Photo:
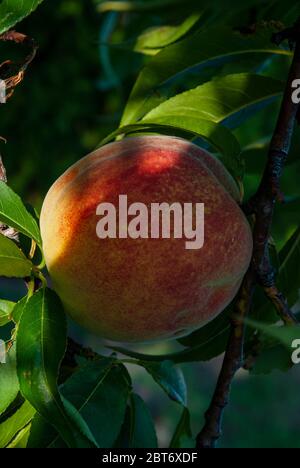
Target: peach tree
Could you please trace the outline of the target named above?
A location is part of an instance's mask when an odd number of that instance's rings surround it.
[[[163,25],[148,24],[144,31],[121,43],[111,43],[111,47],[130,50],[143,56],[143,64],[127,102],[119,126],[101,142],[100,146],[132,136],[159,134],[181,137],[213,153],[235,180],[243,199],[240,205],[251,226],[254,247],[250,264],[236,297],[217,317],[191,334],[178,339],[176,351],[163,355],[142,353],[116,345],[104,346],[101,353],[86,348],[68,337],[67,319],[61,299],[53,289],[45,264],[38,211],[20,198],[9,184],[2,160],[0,170],[0,277],[23,279],[27,293],[17,302],[0,299],[0,446],[29,448],[156,448],[158,443],[155,426],[146,403],[135,391],[127,363],[142,367],[174,402],[182,407],[182,415],[170,443],[171,448],[215,447],[220,436],[223,412],[228,403],[231,383],[238,370],[244,369],[253,375],[270,373],[276,368],[286,373],[294,364],[292,355],[300,335],[297,317],[299,296],[299,194],[297,190],[297,152],[292,140],[295,125],[299,117],[299,102],[293,98],[296,80],[300,78],[300,31],[297,2],[265,2],[249,0],[244,3],[232,1],[232,9],[220,1],[206,2],[166,0],[124,1],[99,1],[95,2],[96,11],[111,18],[134,18],[137,22],[156,11],[164,21]],[[0,77],[5,86],[7,100],[13,99],[14,88],[24,79],[29,80],[35,69],[30,67],[38,49],[33,39],[12,29],[21,20],[32,13],[43,0],[22,1],[3,0],[0,5],[0,40],[12,42],[28,51],[21,63],[1,59]],[[223,363],[205,419],[204,427],[192,432],[186,385],[180,365],[184,363],[206,362],[224,354]],[[270,105],[279,114],[272,136],[263,121],[269,116]],[[254,141],[252,135],[253,117],[261,115],[259,139]],[[167,23],[170,9],[179,10],[176,24]],[[281,180],[287,194],[281,192]],[[39,9],[34,14],[38,22]]]

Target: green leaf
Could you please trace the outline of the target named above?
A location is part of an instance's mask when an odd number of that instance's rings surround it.
[[[123,126],[134,123],[141,118],[156,106],[157,102],[157,93],[160,86],[166,83],[172,78],[187,70],[197,66],[197,71],[208,65],[211,66],[230,61],[243,54],[259,53],[268,54],[277,54],[292,55],[289,51],[280,48],[271,43],[270,39],[272,31],[269,29],[258,30],[255,35],[248,36],[242,35],[238,32],[234,31],[227,27],[221,27],[220,26],[203,29],[191,36],[164,49],[150,60],[140,74],[135,84],[124,112],[121,124]]]
[[[27,444],[30,433],[30,427],[31,427],[30,423],[20,431],[15,437],[12,441],[6,448],[27,448]]]
[[[184,408],[180,419],[173,436],[170,444],[170,448],[195,448],[195,442],[192,435],[190,418],[190,414],[188,408]]]
[[[27,16],[31,14],[43,0],[2,0],[0,7],[0,34],[2,34],[11,28],[17,23]]]
[[[71,402],[70,402],[61,395],[61,399],[63,403],[66,414],[68,416],[68,420],[73,430],[76,437],[76,448],[98,448],[97,443],[91,431],[86,422]]]
[[[32,239],[41,247],[42,243],[39,228],[37,223],[30,213],[27,210],[20,197],[16,194],[2,181],[0,181],[0,221],[22,233]]]
[[[231,173],[237,177],[241,176],[243,172],[243,166],[240,157],[240,145],[232,133],[225,127],[210,121],[196,118],[192,116],[188,117],[175,116],[165,117],[162,116],[154,122],[143,123],[121,127],[106,138],[101,142],[101,146],[115,139],[118,135],[127,134],[135,132],[147,132],[156,131],[154,132],[167,131],[172,135],[176,129],[178,129],[189,132],[206,140],[220,152],[223,157],[222,161]]]
[[[285,203],[276,205],[274,217],[274,222],[272,228],[272,236],[277,249],[280,251],[288,244],[288,242],[299,228],[299,219],[298,219],[300,208],[300,189],[299,182],[296,175],[300,170],[300,159],[299,162],[286,167],[282,181],[281,188],[282,186],[283,193],[292,193],[296,195],[292,196],[286,196]],[[285,261],[281,258],[281,262]]]
[[[27,304],[29,297],[30,296],[24,296],[21,300],[16,303],[14,308],[12,312],[12,318],[14,322],[14,323],[18,324]]]
[[[98,11],[102,13],[109,11],[127,12],[138,11],[148,11],[157,10],[163,8],[176,6],[182,2],[182,0],[147,0],[146,2],[139,0],[120,0],[122,1],[113,0],[111,1],[101,0],[98,6]]]
[[[13,402],[17,396],[19,391],[19,384],[17,376],[16,367],[16,358],[15,345],[6,354],[6,363],[0,365],[0,415],[4,413],[6,410]]]
[[[290,238],[286,244],[279,253],[278,258],[279,263],[277,279],[277,284],[279,288],[284,294],[291,306],[298,302],[299,298],[300,280],[299,264],[300,260],[300,228],[298,228]],[[278,314],[274,307],[270,302],[266,300],[265,296],[261,294],[258,306],[255,307],[251,315],[254,320],[266,322],[275,323],[278,321]],[[288,204],[284,206],[288,211]],[[293,281],[289,280],[293,277]]]
[[[255,359],[254,365],[250,370],[250,374],[255,375],[267,375],[276,370],[284,372],[288,371],[292,368],[293,364],[291,360],[291,352],[285,347],[274,340],[267,340],[269,341],[263,340],[264,341],[259,354]]]
[[[199,20],[202,15],[199,13],[194,13],[183,21],[183,23],[178,26],[161,26],[152,28],[146,31],[139,36],[135,42],[134,50],[145,54],[154,55],[158,53],[161,49],[177,41],[189,32],[195,25]]]
[[[12,312],[15,306],[15,303],[13,302],[0,299],[0,327],[3,326],[4,326],[11,321],[11,318]]]
[[[35,409],[28,403],[30,402],[25,402],[12,416],[3,422],[0,426],[0,448],[5,448],[24,427],[28,425],[32,419],[35,413]]]
[[[253,375],[264,374],[268,374],[275,370],[279,370],[286,372],[293,367],[292,356],[293,352],[295,351],[294,344],[296,340],[300,343],[300,326],[284,326],[272,325],[247,318],[246,324],[253,329],[259,332],[256,338],[260,344],[255,354],[259,354],[255,359],[254,364],[250,371]],[[251,353],[251,345],[247,354]]]
[[[63,404],[57,385],[57,379],[60,365],[66,349],[66,318],[60,300],[54,292],[48,289],[42,289],[28,299],[19,323],[17,338],[17,370],[22,394],[42,416],[54,426],[70,448],[94,447],[94,443],[86,433],[86,425],[83,420],[81,426],[76,419],[73,412]]]
[[[4,236],[5,235],[0,234],[0,276],[22,278],[27,277],[31,275],[32,265],[31,261],[27,259],[21,250],[17,246],[13,241]]]
[[[279,254],[280,265],[279,272],[278,283],[280,288],[284,293],[288,300],[291,305],[293,305],[297,302],[299,298],[300,280],[300,270],[299,266],[300,260],[300,228],[299,228],[290,239],[286,245]]]
[[[206,343],[215,342],[220,339],[220,340],[225,346],[228,340],[230,328],[230,316],[233,312],[233,306],[229,306],[228,308],[213,320],[206,325],[202,327],[198,330],[185,337],[178,339],[179,343],[186,347],[194,347],[200,344]],[[216,357],[217,355],[211,356]]]
[[[207,325],[190,335],[179,340],[178,341],[185,346],[189,346],[186,349],[173,353],[162,355],[150,355],[138,353],[121,347],[112,347],[110,348],[125,355],[139,360],[149,362],[149,361],[160,362],[165,360],[169,360],[175,363],[194,362],[202,361],[206,362],[222,354],[225,350],[229,338],[230,330],[229,309],[224,312],[218,317]]]
[[[182,372],[180,368],[176,367],[172,361],[164,361],[160,363],[154,362],[140,362],[140,366],[141,364],[153,378],[162,388],[172,400],[173,400],[184,406],[187,404],[187,390],[185,380]]]
[[[130,378],[124,366],[117,363],[112,359],[102,359],[102,360],[90,363],[85,366],[72,376],[62,388],[62,394],[75,406],[89,426],[93,433],[100,448],[105,448],[112,447],[120,431],[125,416],[126,406],[131,388],[130,383]]]
[[[126,356],[143,361],[150,362],[160,362],[166,360],[172,361],[177,364],[181,363],[190,362],[208,361],[211,360],[211,354],[219,353],[215,355],[220,355],[219,349],[214,351],[215,347],[215,343],[210,340],[209,341],[184,350],[172,353],[161,355],[150,355],[136,352],[122,347],[116,346],[110,346],[109,348]]]
[[[252,115],[254,111],[259,110],[273,101],[281,95],[284,88],[284,83],[268,77],[246,73],[242,73],[219,77],[202,85],[178,95],[164,102],[149,112],[142,120],[143,123],[149,121],[154,122],[161,117],[177,116],[186,117],[192,116],[196,118],[210,120],[216,123],[222,123],[232,128],[240,125],[242,120]]]
[[[30,433],[27,444],[27,448],[56,448],[56,442],[58,447],[63,448],[67,447],[58,434],[54,427],[49,424],[44,418],[37,413],[33,419],[31,426]]]
[[[157,448],[157,437],[153,421],[150,413],[145,403],[137,394],[133,393],[130,400],[130,405],[127,410],[124,423],[116,445],[117,448]]]
[[[124,367],[113,360],[104,358],[99,361],[92,362],[84,366],[71,377],[61,388],[61,394],[75,406],[94,434],[99,447],[106,448],[112,447],[117,438],[124,420],[127,402],[130,391],[129,377]],[[41,417],[37,415],[34,420],[28,445],[33,448],[60,447],[64,446],[63,442],[58,435]]]
[[[246,324],[254,329],[259,331],[263,334],[276,340],[280,344],[284,345],[289,351],[293,350],[292,343],[296,340],[300,340],[300,325],[290,326],[274,326],[253,320],[249,318],[245,320]]]

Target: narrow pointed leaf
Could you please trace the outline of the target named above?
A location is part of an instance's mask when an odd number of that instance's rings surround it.
[[[170,444],[170,448],[195,448],[195,442],[192,435],[191,427],[190,414],[188,409],[184,407],[182,415],[176,428]]]
[[[42,289],[33,295],[27,302],[18,326],[17,345],[17,370],[22,394],[42,416],[54,426],[69,447],[76,448],[94,447],[94,443],[85,432],[85,422],[81,427],[74,417],[73,413],[64,405],[58,390],[57,383],[59,368],[66,349],[66,318],[60,301],[55,293],[48,289]]]
[[[24,427],[28,425],[34,416],[36,410],[26,401],[14,414],[3,422],[0,426],[0,448],[5,448],[8,444],[12,442],[17,433],[23,429]]]
[[[292,350],[292,344],[294,340],[300,340],[300,325],[290,326],[272,326],[268,324],[256,321],[248,318],[246,321],[247,325],[257,330],[263,334],[275,340],[280,344],[287,348],[288,350]]]
[[[21,0],[23,1],[15,0],[2,0],[0,7],[0,34],[4,33],[11,28],[17,23],[27,16],[32,13],[43,0]]]
[[[134,50],[145,54],[154,55],[159,52],[159,50],[177,41],[189,32],[195,25],[199,20],[202,14],[196,13],[190,16],[183,21],[183,23],[178,26],[162,26],[156,27],[146,31],[137,38],[134,45]]]
[[[19,391],[19,384],[16,369],[16,358],[15,347],[14,345],[6,355],[6,361],[4,364],[0,364],[0,415],[4,413],[8,407],[12,404],[16,397]]]
[[[2,300],[0,300],[0,327],[3,326],[4,326],[11,321],[12,317],[12,313],[15,306],[15,303],[10,301]]]
[[[22,429],[15,437],[9,445],[7,445],[7,448],[27,448],[27,444],[30,432],[30,423]]]
[[[24,296],[21,300],[16,303],[12,311],[12,321],[13,319],[14,323],[18,323],[19,322],[24,310],[25,310],[27,302],[28,302],[29,298],[28,296]]]
[[[0,276],[9,277],[24,278],[30,276],[33,264],[27,259],[23,253],[17,246],[13,241],[4,236],[5,235],[0,234]]]
[[[98,361],[92,362],[84,366],[71,377],[61,388],[61,393],[78,411],[89,426],[95,436],[98,446],[104,448],[112,447],[117,438],[124,420],[127,402],[130,390],[130,384],[128,380],[128,375],[124,367],[115,363],[115,360],[105,358]],[[55,431],[41,417],[37,415],[34,420],[29,441],[29,447],[35,448],[60,447],[64,447],[64,443]]]
[[[173,361],[164,361],[160,363],[154,362],[139,362],[153,378],[161,387],[167,394],[171,399],[184,406],[187,404],[187,390],[185,380],[181,369],[174,365]]]
[[[148,408],[145,403],[139,395],[133,393],[131,397],[130,405],[127,410],[125,420],[118,440],[116,444],[116,448],[157,448],[157,438],[155,429],[151,415]]]
[[[158,106],[151,111],[143,118],[142,122],[155,121],[161,117],[173,116],[173,115],[185,117],[193,116],[199,118],[225,124],[231,128],[241,125],[241,121],[272,102],[281,95],[284,88],[284,83],[268,77],[252,74],[242,73],[219,77],[196,88],[177,95]]]
[[[120,0],[122,1],[114,0],[107,1],[103,0],[99,2],[98,9],[101,13],[109,11],[127,12],[138,11],[150,11],[168,7],[172,7],[180,4],[183,0],[149,0],[145,1],[141,0]],[[192,0],[188,0],[189,3]]]
[[[279,48],[270,41],[271,33],[270,28],[262,29],[257,31],[255,35],[247,36],[241,34],[227,27],[216,26],[203,29],[189,37],[165,48],[151,59],[140,74],[135,84],[124,112],[121,124],[122,126],[134,123],[155,107],[157,103],[157,92],[162,85],[183,72],[196,67],[198,71],[204,67],[231,61],[240,55],[255,53],[292,55],[289,51]]]
[[[41,247],[41,238],[39,228],[37,223],[31,214],[27,210],[20,197],[2,181],[0,181],[0,221],[5,224],[13,228],[34,240]]]

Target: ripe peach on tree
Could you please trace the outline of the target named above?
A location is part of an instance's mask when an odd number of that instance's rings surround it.
[[[46,197],[41,214],[41,230],[46,263],[56,291],[62,300],[66,310],[78,323],[105,338],[118,341],[135,342],[180,337],[198,328],[214,318],[231,302],[240,287],[241,281],[249,265],[252,251],[252,236],[248,222],[238,205],[240,197],[236,183],[223,166],[215,157],[190,142],[173,137],[159,136],[141,136],[106,145],[78,162],[57,180]],[[137,238],[113,238],[99,239],[96,234],[98,204],[103,202],[118,207],[118,199],[121,194],[127,194],[129,203],[144,203],[147,207],[154,203],[193,203],[203,203],[205,207],[205,239],[203,248],[192,250],[186,248],[186,238],[174,238],[174,218],[169,239]]]

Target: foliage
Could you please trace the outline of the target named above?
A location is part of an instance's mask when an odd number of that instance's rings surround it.
[[[157,132],[183,136],[212,151],[222,160],[247,196],[254,192],[260,179],[285,76],[291,60],[290,49],[273,45],[270,39],[273,32],[293,22],[298,2],[262,1],[231,2],[232,8],[220,1],[210,2],[186,1],[183,10],[180,0],[160,0],[79,2],[71,0],[61,2],[4,0],[0,5],[0,33],[4,33],[42,4],[21,26],[40,43],[40,55],[22,87],[16,93],[16,99],[1,107],[1,125],[9,139],[7,150],[9,181],[13,188],[0,181],[0,222],[21,233],[19,244],[0,234],[0,275],[7,278],[21,278],[27,283],[28,293],[17,302],[0,299],[0,328],[9,334],[6,364],[0,364],[0,447],[157,447],[156,429],[146,404],[133,388],[126,364],[141,366],[181,410],[181,416],[171,442],[171,448],[195,446],[184,378],[178,364],[210,361],[224,352],[228,340],[233,304],[212,322],[189,336],[179,340],[180,351],[161,354],[148,354],[115,346],[111,355],[87,361],[83,358],[76,361],[76,369],[68,369],[64,358],[67,344],[66,318],[59,298],[47,286],[43,270],[42,245],[37,218],[14,190],[24,195],[37,205],[52,180],[84,152],[121,136]],[[296,148],[300,137],[297,131],[283,183],[287,197],[286,206],[278,206],[272,232],[279,285],[293,306],[299,299],[299,257],[300,221],[294,214],[299,212],[299,179],[300,163]],[[250,374],[267,374],[276,369],[286,371],[291,368],[291,341],[300,336],[299,327],[289,328],[277,324],[277,317],[267,299],[257,293],[247,327],[246,356],[251,359],[254,341],[258,355]],[[58,24],[58,29],[48,41],[43,33],[45,17],[48,23]],[[18,121],[24,115],[23,127],[14,128],[14,122]],[[140,71],[130,94],[133,76]],[[72,35],[63,33],[70,23]],[[8,53],[10,47],[5,45],[2,53]],[[36,110],[29,113],[28,104]]]

